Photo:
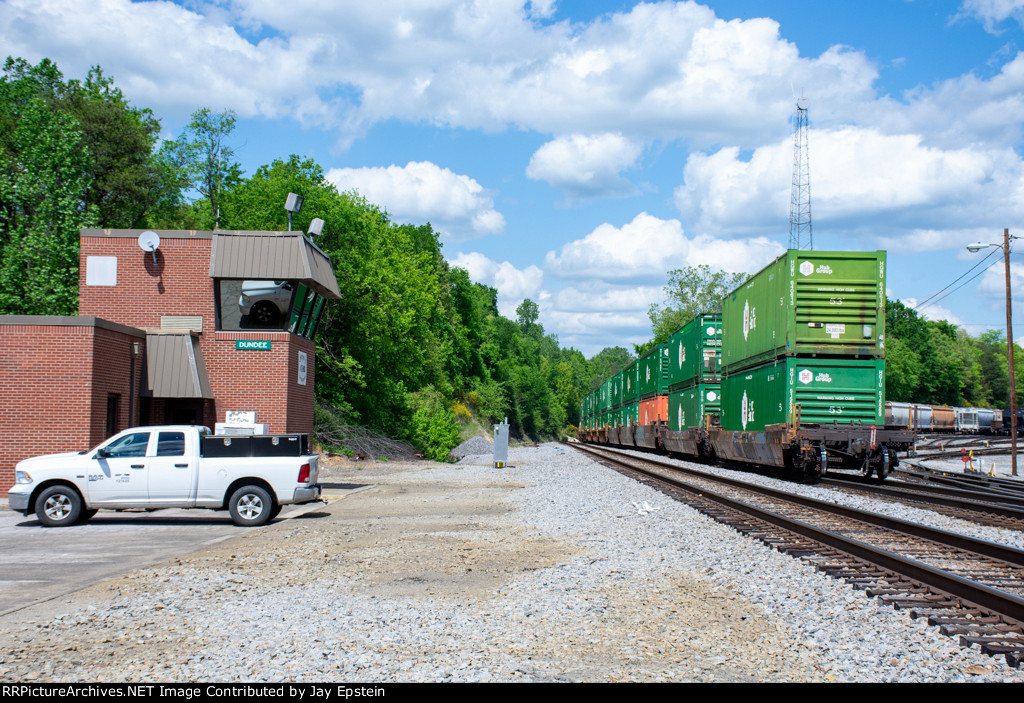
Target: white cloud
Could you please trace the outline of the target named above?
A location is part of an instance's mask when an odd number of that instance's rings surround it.
[[[968,15],[976,17],[984,23],[987,32],[998,33],[995,25],[1011,17],[1024,27],[1024,0],[964,0],[961,7],[961,15]]]
[[[1024,166],[1013,148],[988,148],[972,146],[948,150],[926,145],[919,135],[887,135],[872,129],[849,127],[833,130],[811,130],[810,137],[812,212],[816,230],[865,234],[899,247],[899,240],[910,234],[913,242],[928,238],[930,247],[943,240],[956,247],[967,243],[962,233],[982,229],[995,230],[1003,223],[1024,220]],[[792,144],[787,140],[755,150],[749,160],[742,160],[738,148],[724,148],[712,154],[692,153],[684,169],[684,184],[675,190],[675,203],[692,227],[702,232],[728,232],[740,235],[787,233],[791,184]]]
[[[763,237],[747,240],[725,240],[705,235],[691,240],[686,237],[680,222],[674,219],[664,220],[642,212],[620,228],[607,223],[599,226],[583,238],[565,244],[559,253],[550,250],[545,259],[546,273],[565,279],[598,279],[610,281],[665,284],[667,270],[689,266],[706,264],[732,271],[755,271],[783,251],[780,245]]]
[[[584,237],[567,244],[558,252],[548,252],[544,269],[549,275],[571,280],[572,284],[552,295],[551,310],[545,319],[557,324],[561,344],[576,346],[589,356],[607,346],[627,346],[648,341],[652,335],[648,311],[652,304],[664,302],[664,287],[671,269],[707,264],[714,269],[755,272],[784,251],[779,244],[764,238],[728,241],[709,236],[686,238],[679,220],[663,220],[642,212],[622,227],[603,224]]]
[[[543,295],[542,287],[544,276],[543,271],[536,266],[532,265],[520,270],[508,261],[497,263],[479,252],[459,253],[448,260],[451,266],[461,268],[468,272],[472,281],[494,287],[498,293],[498,308],[501,315],[515,320],[515,310],[526,297],[539,303]],[[542,317],[545,311],[541,308]]]
[[[863,103],[843,121],[849,122],[855,120],[889,134],[921,134],[928,145],[946,148],[958,148],[965,144],[1009,145],[1021,140],[1022,123],[1019,116],[1024,112],[1024,53],[1017,53],[992,77],[986,80],[971,73],[941,81],[932,87],[919,86],[906,92],[902,102],[887,98]]]
[[[467,176],[458,174],[429,162],[410,162],[405,166],[354,168],[336,168],[328,170],[325,177],[342,191],[355,190],[372,202],[381,206],[396,220],[421,224],[429,221],[446,241],[459,241],[503,232],[505,227],[504,216],[494,209],[493,200],[477,181]]]
[[[643,311],[646,317],[646,311],[652,303],[660,302],[663,296],[663,285],[619,285],[607,284],[602,281],[588,282],[583,281],[560,290],[551,297],[554,309],[564,312],[631,312]]]
[[[644,286],[618,285],[597,280],[580,282],[557,292],[552,296],[544,322],[558,330],[560,344],[578,348],[589,357],[608,346],[629,346],[648,341],[651,335],[650,323],[647,312],[651,304],[662,300],[663,292],[661,285]]]
[[[642,146],[620,134],[609,133],[590,136],[578,134],[560,137],[543,145],[533,154],[525,173],[530,179],[546,181],[555,187],[563,189],[572,196],[587,197],[627,195],[635,191],[633,185],[618,175],[621,171],[633,167],[642,152]]]
[[[981,298],[980,304],[984,309],[983,319],[996,320],[1005,318],[1006,287],[1005,268],[1001,253],[999,253],[999,261],[985,272],[976,288]],[[1014,315],[1014,328],[1020,330],[1020,321],[1024,315],[1024,264],[1014,262],[1011,257],[1010,273],[1011,309]]]
[[[552,311],[543,320],[546,330],[557,329],[560,346],[576,348],[589,358],[605,348],[620,346],[632,351],[632,345],[647,342],[651,339],[650,324],[646,315],[632,314],[611,311],[607,312],[569,313],[558,311]]]
[[[308,114],[333,121],[325,104],[311,105],[295,87],[314,83],[318,57],[328,40],[324,35],[305,37],[300,41],[274,37],[255,42],[248,40],[217,11],[205,16],[170,2],[130,2],[126,0],[96,0],[87,4],[73,0],[11,0],[0,6],[0,36],[4,37],[6,53],[35,61],[47,56],[60,57],[58,65],[67,76],[84,76],[92,65],[100,64],[132,102],[184,115],[203,105],[233,109],[243,116],[261,115],[274,118],[289,114],[299,117]]]
[[[920,309],[914,310],[924,319],[935,321],[947,321],[955,326],[961,327],[965,324],[962,319],[948,309],[937,304],[925,303]],[[902,303],[909,308],[914,309],[919,303],[917,298],[910,297],[901,299]]]
[[[556,10],[557,0],[530,0],[528,4],[528,12],[531,17],[544,18],[548,18],[552,16]]]
[[[778,23],[768,18],[723,21],[713,10],[693,2],[639,3],[627,11],[605,14],[587,23],[553,22],[553,0],[506,0],[482,3],[471,0],[382,0],[372,3],[255,0],[179,5],[163,1],[97,0],[8,0],[0,5],[0,31],[7,53],[34,61],[53,56],[68,75],[80,76],[98,62],[135,103],[152,107],[159,115],[184,117],[199,105],[236,110],[241,116],[292,117],[303,125],[334,129],[344,146],[381,121],[392,120],[496,131],[510,126],[555,135],[616,135],[628,145],[680,138],[699,149],[721,144],[748,149],[776,142],[792,112],[791,85],[805,88],[813,95],[812,124],[829,128],[853,122],[889,134],[919,134],[925,144],[942,147],[980,142],[1004,145],[1019,141],[1024,110],[1024,53],[1011,60],[991,80],[969,74],[909,91],[899,99],[877,96],[874,86],[879,71],[862,53],[835,45],[816,57],[801,56],[797,46],[780,37]],[[615,159],[608,153],[576,171],[560,167],[554,156],[535,154],[537,176],[567,190],[622,186],[615,174],[632,164],[626,147]],[[967,0],[961,10],[985,21],[1022,19],[1020,0]],[[563,136],[550,143],[552,149],[576,137]]]
[[[379,122],[391,119],[469,128],[502,129],[510,125],[552,134],[597,134],[619,132],[633,136],[683,137],[701,145],[730,139],[759,144],[783,126],[790,111],[790,82],[815,88],[816,97],[837,115],[847,113],[856,102],[871,98],[876,71],[862,54],[836,47],[815,58],[802,58],[795,46],[779,37],[779,24],[769,19],[724,22],[706,7],[691,2],[639,4],[627,11],[603,15],[589,23],[551,22],[553,2],[441,0],[340,3],[257,0],[193,4],[191,10],[169,2],[116,0],[9,0],[0,7],[0,32],[7,52],[33,60],[56,55],[67,73],[82,76],[91,64],[100,63],[135,102],[153,107],[160,114],[190,112],[199,104],[236,109],[241,115],[292,116],[306,124],[336,128],[344,144]]]

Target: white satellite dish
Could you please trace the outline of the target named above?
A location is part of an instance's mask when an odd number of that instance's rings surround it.
[[[155,231],[147,230],[141,233],[138,239],[138,244],[143,251],[152,252],[153,254],[154,266],[157,266],[156,250],[158,249],[160,242],[160,237]]]

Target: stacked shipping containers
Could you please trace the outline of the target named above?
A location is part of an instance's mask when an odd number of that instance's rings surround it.
[[[703,314],[694,318],[671,336],[668,343],[669,353],[669,363],[668,428],[677,431],[701,425],[706,414],[719,415],[721,399],[719,370],[721,350],[722,323],[720,314]]]
[[[617,426],[621,424],[620,418],[621,414],[622,388],[622,371],[613,376],[611,380],[610,395],[611,422],[608,424],[612,426]]]
[[[610,403],[612,379],[608,379],[602,383],[599,389],[597,416],[598,420],[597,425],[600,428],[609,426]]]
[[[622,393],[622,425],[634,425],[638,423],[638,392],[637,371],[638,367],[637,362],[633,361],[622,373],[623,390]]]
[[[789,250],[730,294],[723,303],[722,322],[723,335],[722,428],[729,430],[759,431],[772,424],[853,423],[884,425],[885,252],[823,252]]]
[[[638,424],[645,425],[666,421],[668,413],[668,388],[669,350],[667,344],[658,344],[637,360],[638,412]]]

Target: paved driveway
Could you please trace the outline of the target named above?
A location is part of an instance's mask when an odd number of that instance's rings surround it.
[[[0,616],[69,593],[92,583],[208,546],[258,528],[235,527],[226,511],[166,509],[149,513],[102,511],[84,524],[63,528],[43,528],[33,515],[26,517],[5,507],[0,512]],[[270,525],[301,516],[307,519],[326,514],[321,502],[286,507]],[[345,491],[324,492],[328,499]]]

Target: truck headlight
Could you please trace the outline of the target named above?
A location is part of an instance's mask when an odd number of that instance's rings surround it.
[[[26,472],[22,471],[16,471],[16,484],[27,484],[32,483],[32,479],[30,475]]]

